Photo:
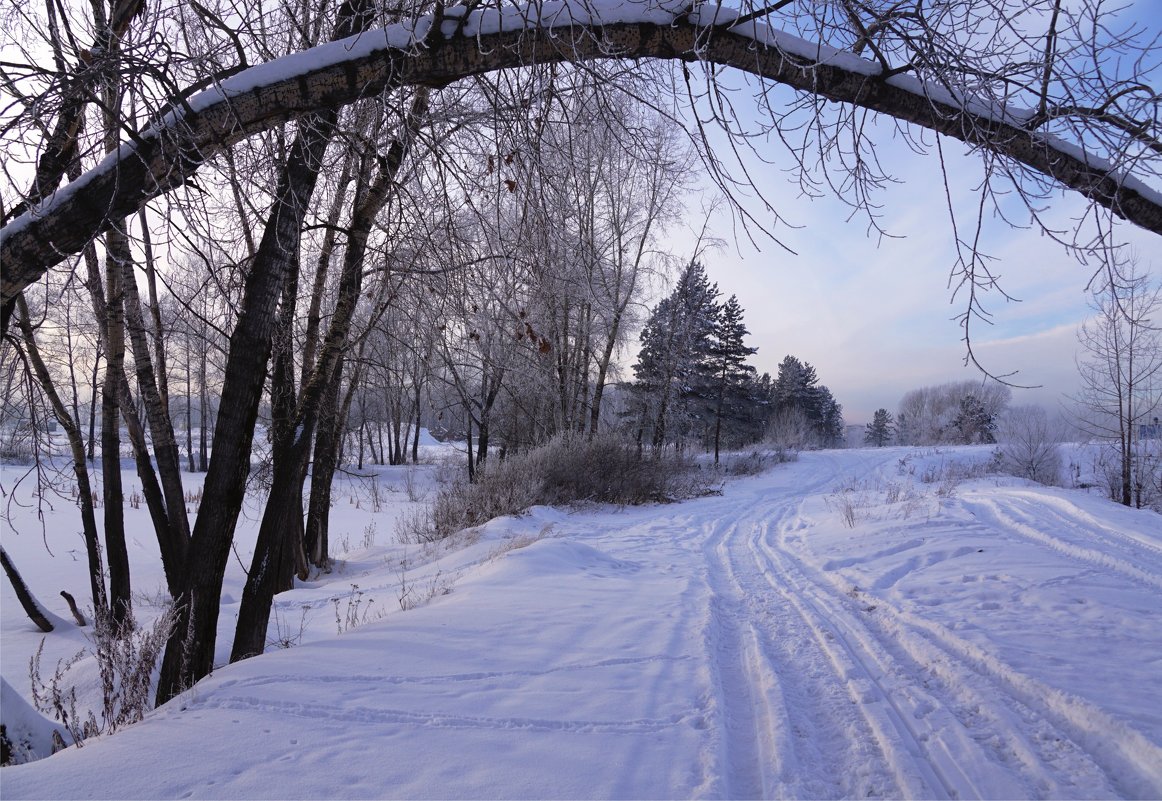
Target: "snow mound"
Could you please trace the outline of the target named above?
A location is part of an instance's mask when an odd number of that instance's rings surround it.
[[[50,756],[53,752],[52,732],[60,726],[33,708],[7,680],[0,678],[0,707],[5,736],[12,749],[11,760],[14,764],[29,762]]]
[[[511,553],[508,559],[508,569],[538,577],[584,573],[597,577],[611,577],[632,574],[641,569],[637,563],[616,559],[603,551],[583,543],[560,539],[545,539]]]

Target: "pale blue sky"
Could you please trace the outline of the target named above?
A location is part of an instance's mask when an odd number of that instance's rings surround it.
[[[777,234],[799,255],[790,255],[773,243],[760,242],[762,252],[734,233],[727,212],[715,216],[712,231],[728,244],[704,259],[724,295],[737,294],[744,307],[759,370],[773,372],[788,352],[813,364],[844,408],[848,424],[863,424],[880,405],[894,412],[904,391],[920,386],[982,377],[977,368],[964,366],[965,347],[956,317],[963,309],[962,298],[953,299],[948,276],[955,257],[939,164],[935,156],[920,157],[889,141],[882,153],[901,182],[880,193],[883,226],[901,239],[868,237],[866,218],[848,219],[850,208],[833,198],[803,199],[784,173],[768,165],[748,164],[766,194],[798,229],[780,227]],[[1014,403],[1038,403],[1053,408],[1076,387],[1076,329],[1088,312],[1086,286],[1092,272],[1038,231],[1014,229],[999,222],[990,225],[984,250],[998,258],[992,265],[1006,291],[1022,302],[1007,302],[998,291],[985,296],[993,324],[973,323],[973,338],[978,357],[996,374],[1019,371],[1010,381],[1043,387],[1035,390],[1014,390]],[[957,142],[944,142],[956,203],[970,214],[974,207],[981,163]],[[1162,239],[1126,226],[1127,240],[1133,242],[1144,264],[1162,267]],[[1055,198],[1051,214],[1064,226],[1084,208],[1078,197]]]
[[[962,296],[954,299],[948,276],[956,258],[940,164],[934,152],[920,157],[906,148],[892,122],[872,124],[879,157],[898,182],[876,195],[883,227],[901,239],[869,237],[867,219],[833,197],[804,198],[786,171],[794,165],[781,144],[772,143],[745,164],[756,184],[795,228],[779,226],[774,233],[798,255],[790,255],[770,241],[760,241],[761,252],[736,231],[726,210],[713,217],[712,233],[727,244],[703,259],[724,295],[737,294],[743,304],[759,371],[774,371],[787,353],[811,362],[842,405],[848,424],[866,423],[881,405],[894,412],[903,393],[918,386],[983,377],[978,369],[964,364],[966,350],[956,318],[965,309]],[[974,321],[972,334],[977,357],[996,375],[1017,371],[1010,381],[1042,388],[1014,391],[1014,403],[1039,403],[1053,410],[1076,390],[1077,328],[1089,312],[1086,286],[1095,268],[1082,265],[1058,244],[1034,229],[1017,229],[995,220],[985,226],[984,250],[998,259],[990,265],[1005,291],[1021,300],[1017,304],[992,291],[985,300],[993,325]],[[943,140],[954,203],[964,224],[973,225],[982,163],[957,141]],[[1142,263],[1157,276],[1162,272],[1162,238],[1122,225],[1123,236],[1135,249]],[[1085,206],[1079,195],[1055,196],[1049,216],[1056,228],[1073,229]],[[1158,31],[1162,0],[1142,0],[1122,6],[1122,17]],[[733,101],[739,113],[753,113],[752,87],[736,91]],[[1010,197],[1004,209],[1016,219],[1028,219],[1022,202]],[[695,235],[675,239],[678,255],[689,257]],[[737,90],[742,78],[726,71],[719,81]],[[784,101],[778,88],[768,93],[772,109]],[[696,228],[703,222],[695,211],[689,224]]]

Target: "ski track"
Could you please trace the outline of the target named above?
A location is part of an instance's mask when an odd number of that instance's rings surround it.
[[[958,798],[1156,796],[1162,786],[1162,748],[1089,703],[1041,683],[939,624],[843,582],[834,560],[817,569],[798,554],[802,485],[791,493],[756,495],[749,506],[733,499],[731,510],[706,530],[702,546],[712,600],[705,639],[723,732],[719,757],[727,797],[933,797]],[[966,501],[981,526],[1011,531],[1068,556],[1152,586],[1161,586],[1157,548],[1107,527],[1101,533],[1117,556],[1106,555],[1048,531],[1090,532],[1071,520],[1072,510],[1015,493],[1011,502],[992,504]],[[966,547],[907,559],[877,582],[876,589],[888,588],[915,569],[974,550]],[[829,481],[818,472],[809,493],[822,491]],[[902,554],[916,542],[887,549],[879,555]]]

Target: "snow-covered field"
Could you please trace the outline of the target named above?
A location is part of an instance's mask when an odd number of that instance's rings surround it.
[[[402,546],[394,540],[394,521],[431,480],[427,473],[391,468],[338,490],[332,533],[341,561],[335,571],[278,597],[266,655],[226,667],[136,725],[41,761],[0,770],[3,798],[563,798],[754,797],[1063,798],[1162,797],[1162,516],[1115,506],[1101,497],[991,476],[953,480],[951,464],[987,459],[987,449],[941,448],[817,452],[758,476],[728,482],[721,495],[668,506],[572,511],[538,508],[522,518],[498,520],[447,547]],[[67,621],[60,588],[83,596],[86,585],[75,509],[59,498],[46,516],[49,557],[31,511],[20,512],[20,534],[4,531],[4,544],[41,600],[62,618],[57,632],[47,636],[42,668],[86,645],[84,631]],[[2,677],[27,697],[28,657],[41,641],[5,584],[2,597]],[[145,615],[164,593],[144,510],[130,510],[138,608]],[[219,657],[226,658],[242,573],[236,560],[227,583]],[[248,564],[254,521],[240,533],[239,560]],[[71,673],[89,682],[93,668],[83,660]]]

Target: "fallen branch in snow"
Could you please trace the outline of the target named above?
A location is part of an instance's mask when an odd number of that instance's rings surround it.
[[[85,618],[78,608],[74,597],[64,589],[60,593],[68,605],[79,627],[84,627],[88,624]]]

